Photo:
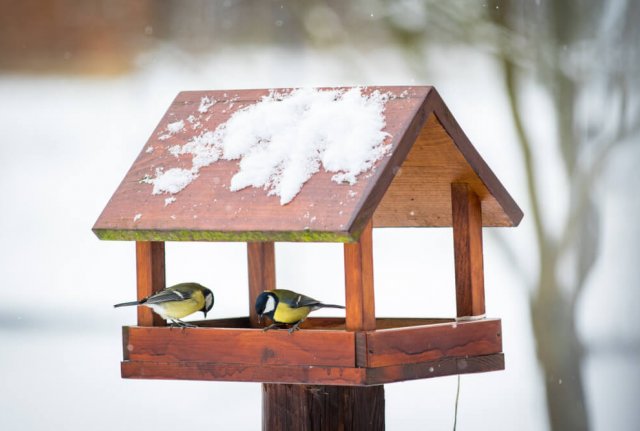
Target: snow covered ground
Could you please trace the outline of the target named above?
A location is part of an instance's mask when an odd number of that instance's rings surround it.
[[[451,48],[446,54],[450,66],[431,67],[427,81],[418,80],[397,51],[383,50],[373,53],[255,49],[221,51],[210,57],[193,58],[176,51],[151,52],[133,75],[96,79],[47,76],[0,76],[0,184],[2,192],[0,243],[0,383],[0,430],[112,430],[144,425],[156,430],[185,429],[178,413],[189,408],[189,429],[259,429],[261,404],[259,384],[122,380],[119,376],[121,326],[134,322],[135,310],[111,309],[114,303],[133,299],[135,276],[134,244],[98,241],[90,228],[178,90],[347,85],[434,84],[481,154],[527,213],[522,172],[497,73],[488,58]],[[502,317],[506,372],[462,376],[458,429],[536,430],[547,429],[544,395],[530,331],[526,289],[510,268],[489,231],[485,244],[487,315]],[[454,316],[452,239],[450,229],[414,230],[386,230],[374,233],[376,272],[376,311],[379,316]],[[605,236],[604,256],[585,298],[580,325],[587,340],[603,340],[613,333],[633,342],[638,332],[617,316],[632,316],[633,293],[628,287],[639,279],[632,262],[639,254],[616,226],[631,222],[623,215],[639,208],[625,198],[625,180],[613,178],[607,203],[614,211]],[[211,318],[246,315],[247,300],[246,255],[244,244],[172,244],[167,244],[167,282],[197,281],[212,288],[217,296]],[[595,429],[633,429],[640,421],[634,406],[640,387],[637,356],[592,356],[585,371]],[[456,377],[447,377],[386,385],[388,430],[452,429]],[[328,302],[342,302],[342,251],[340,245],[277,244],[278,286],[298,290]],[[526,215],[521,227],[506,232],[505,239],[525,253],[532,228]],[[599,282],[618,272],[614,286]],[[616,271],[624,257],[628,272]],[[466,68],[455,67],[465,57]],[[637,226],[629,235],[639,237]]]

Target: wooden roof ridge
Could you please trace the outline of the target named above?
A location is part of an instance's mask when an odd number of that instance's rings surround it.
[[[184,167],[186,161],[171,154],[168,148],[185,143],[203,130],[212,130],[227,121],[235,111],[247,103],[256,103],[273,90],[188,91],[179,93],[95,224],[93,230],[102,239],[166,241],[171,240],[241,241],[315,241],[348,242],[357,240],[366,223],[373,217],[374,227],[397,226],[451,226],[450,183],[467,181],[481,199],[484,226],[516,226],[522,218],[522,211],[471,143],[435,89],[427,86],[405,87],[365,87],[363,92],[382,91],[392,95],[386,103],[385,113],[391,151],[374,165],[373,169],[360,175],[355,185],[339,184],[331,181],[332,174],[321,169],[307,181],[298,195],[288,205],[280,206],[278,196],[269,196],[261,189],[249,188],[234,192],[229,191],[228,185],[237,168],[237,160],[220,160],[202,169],[194,182],[175,195],[176,201],[166,205],[167,195],[151,195],[152,185],[140,180],[150,177],[157,167]],[[203,96],[219,100],[205,116],[201,116],[202,129],[192,128],[168,137],[160,136],[170,123],[186,119],[196,113]]]

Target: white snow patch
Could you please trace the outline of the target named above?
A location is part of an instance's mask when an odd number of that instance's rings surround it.
[[[148,181],[153,184],[153,189],[152,194],[156,195],[167,192],[173,194],[177,193],[189,184],[197,175],[194,171],[180,168],[173,168],[163,172],[161,168],[156,168],[156,177]]]
[[[139,220],[142,216],[142,214],[140,213],[138,213],[134,216],[133,221],[135,222]]]
[[[171,134],[175,134],[179,132],[184,129],[184,123],[183,119],[178,121],[167,124],[167,131]]]
[[[145,152],[148,153],[149,153],[153,152],[154,148],[153,146],[149,146],[149,148],[148,146]]]
[[[172,203],[176,201],[176,198],[172,196],[165,198],[164,203],[165,207]]]
[[[216,100],[212,99],[207,96],[203,96],[201,99],[200,104],[198,110],[198,112],[203,113],[203,114],[207,112],[209,108],[213,106],[216,102]]]
[[[171,169],[165,172],[156,173],[153,193],[177,193],[197,177],[199,169],[221,159],[231,160],[240,159],[238,172],[231,179],[230,190],[235,191],[251,186],[267,189],[269,195],[279,195],[281,205],[289,203],[298,193],[306,181],[322,167],[327,171],[335,173],[331,180],[340,183],[345,182],[354,185],[358,175],[368,170],[389,151],[390,145],[385,143],[388,133],[383,131],[385,125],[384,108],[389,96],[376,91],[369,95],[364,95],[359,87],[348,90],[332,90],[300,89],[284,94],[273,92],[258,102],[235,112],[227,122],[222,124],[214,131],[205,131],[182,146],[173,146],[168,150],[176,157],[186,154],[192,154],[192,169]]]

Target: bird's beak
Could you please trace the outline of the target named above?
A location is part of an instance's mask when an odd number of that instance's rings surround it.
[[[204,317],[206,320],[207,312],[207,311],[203,311]]]

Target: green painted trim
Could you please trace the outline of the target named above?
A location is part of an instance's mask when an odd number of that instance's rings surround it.
[[[315,231],[308,230],[300,231],[216,231],[182,230],[165,231],[159,230],[130,230],[108,229],[93,229],[93,231],[100,240],[151,241],[200,241],[223,242],[258,242],[263,241],[286,242],[332,242],[345,243],[356,242],[359,235],[353,236],[346,232],[337,232]]]

